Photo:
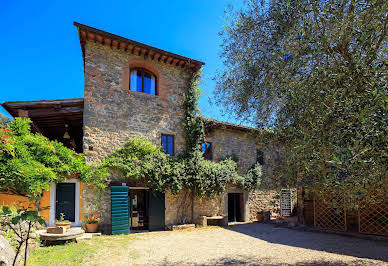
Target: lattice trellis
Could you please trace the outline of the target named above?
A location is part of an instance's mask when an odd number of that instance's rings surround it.
[[[360,209],[359,214],[359,231],[362,233],[374,234],[383,235],[388,235],[388,199],[375,204],[367,204]]]
[[[314,226],[322,229],[331,230],[335,230],[346,231],[346,210],[343,203],[343,198],[339,195],[332,195],[322,198],[318,198],[314,199]]]

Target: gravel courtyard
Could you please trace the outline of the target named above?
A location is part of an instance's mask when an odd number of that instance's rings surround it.
[[[214,227],[181,231],[168,232],[156,232],[136,234],[136,240],[130,245],[125,248],[137,254],[135,258],[122,256],[117,261],[113,258],[107,259],[102,253],[100,263],[114,265],[131,265],[135,264],[144,265],[239,265],[243,264],[252,265],[388,265],[388,244],[386,243],[322,233],[307,232],[275,227],[271,225],[254,223],[231,226],[227,228]]]

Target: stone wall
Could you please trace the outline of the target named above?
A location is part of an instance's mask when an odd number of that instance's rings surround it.
[[[185,93],[190,76],[185,70],[177,66],[160,62],[131,54],[93,42],[87,41],[85,47],[85,81],[84,104],[84,129],[83,146],[86,162],[98,162],[122,145],[131,137],[149,139],[154,145],[161,145],[161,134],[170,134],[175,136],[175,153],[182,151],[185,147],[183,120],[184,113],[183,104]],[[130,91],[129,86],[129,74],[132,67],[140,67],[149,70],[156,76],[158,96]],[[82,212],[84,217],[96,213],[97,193],[91,186],[85,186],[83,190],[83,201]],[[102,197],[101,203],[97,208],[102,219],[102,224],[110,225],[110,194],[107,190]]]
[[[271,213],[272,214],[279,213],[279,199],[277,199],[278,192],[274,190],[266,190],[262,189],[264,190],[256,190],[249,193],[249,220],[252,221],[256,220],[257,211],[260,210],[266,211],[270,211]]]
[[[268,210],[274,213],[279,213],[279,202],[275,198],[277,194],[277,191],[268,189],[273,184],[269,184],[271,179],[272,170],[269,166],[271,160],[274,160],[279,149],[278,147],[271,145],[267,145],[265,146],[256,141],[257,139],[253,133],[236,129],[222,128],[218,128],[211,131],[206,137],[206,141],[211,142],[213,147],[213,158],[216,162],[227,157],[234,156],[238,158],[238,169],[240,174],[244,174],[256,163],[257,157],[257,150],[262,150],[264,153],[264,163],[262,171],[267,183],[263,183],[260,189],[248,193],[248,206],[246,212],[246,220],[256,220],[256,214],[257,210]]]
[[[96,43],[87,41],[85,47],[84,136],[83,140],[84,150],[87,162],[98,162],[122,145],[130,138],[134,137],[147,139],[156,145],[160,145],[161,134],[170,134],[175,136],[175,154],[183,151],[185,145],[183,117],[184,113],[183,104],[185,92],[190,76],[186,71],[179,67],[138,56],[113,48]],[[212,142],[213,154],[213,160],[218,161],[232,155],[237,156],[239,173],[243,174],[256,163],[257,155],[255,150],[260,149],[264,151],[265,163],[263,169],[264,175],[271,173],[271,169],[267,169],[266,165],[273,152],[273,148],[259,145],[252,134],[243,130],[223,128],[218,128],[206,135],[206,141]],[[183,192],[177,195],[166,193],[166,225],[177,223],[196,222],[200,215],[227,215],[227,193],[211,198],[195,198],[192,218],[192,199]],[[111,223],[110,212],[110,194],[109,189],[103,193],[101,201],[97,200],[98,194],[92,186],[85,185],[82,194],[82,212],[84,217],[93,214],[100,214],[102,221],[102,226],[108,231]],[[158,92],[158,96],[130,91],[129,86],[129,72],[132,67],[141,67],[147,69],[156,75]],[[257,209],[271,209],[270,203],[274,192],[268,191],[255,191],[246,196],[247,202],[245,210],[245,220],[254,220]]]
[[[175,195],[167,192],[165,198],[165,203],[166,209],[165,218],[166,226],[175,224],[194,223],[198,224],[200,216],[220,216],[227,215],[226,194],[215,195],[214,197],[192,197],[192,193],[187,191],[183,191]]]
[[[183,125],[182,121],[184,113],[183,104],[185,92],[190,75],[180,67],[133,55],[92,42],[86,42],[85,52],[84,135],[83,142],[85,154],[88,162],[93,162],[101,160],[123,144],[130,138],[134,137],[147,139],[156,145],[160,145],[162,133],[175,135],[175,152],[183,151],[184,145]],[[158,92],[157,96],[129,90],[129,73],[131,67],[141,67],[147,69],[156,75]]]

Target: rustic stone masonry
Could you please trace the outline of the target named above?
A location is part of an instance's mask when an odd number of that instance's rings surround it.
[[[184,150],[183,120],[184,110],[182,105],[190,74],[182,68],[174,65],[161,63],[157,61],[134,55],[130,55],[123,51],[96,43],[87,41],[85,45],[85,68],[84,123],[84,151],[87,162],[98,162],[122,145],[130,138],[134,137],[147,139],[156,145],[160,145],[162,133],[175,135],[175,154]],[[85,186],[83,193],[83,201],[82,212],[84,216],[95,214],[97,208],[102,220],[102,224],[110,224],[110,198],[109,191],[105,192],[100,203],[98,203],[96,191],[89,186]],[[156,76],[158,96],[130,91],[129,86],[129,74],[132,67],[146,68]]]
[[[130,138],[134,137],[147,139],[156,145],[160,145],[160,137],[162,133],[175,135],[175,153],[183,150],[184,146],[183,125],[182,121],[184,112],[182,105],[189,75],[184,69],[168,64],[161,63],[126,53],[120,50],[110,48],[97,43],[87,41],[85,48],[85,76],[84,131],[84,152],[89,162],[95,162],[104,158]],[[131,91],[129,89],[129,73],[131,67],[141,67],[147,69],[156,75],[159,95],[153,95]]]
[[[188,72],[180,67],[133,55],[120,50],[86,40],[85,48],[84,136],[83,140],[84,150],[87,162],[98,162],[122,145],[130,138],[146,138],[156,145],[160,145],[161,134],[170,134],[175,136],[175,154],[183,151],[185,145],[183,120],[184,112],[183,105],[184,97],[190,76]],[[213,160],[218,161],[233,155],[237,157],[239,172],[243,174],[256,163],[257,156],[256,152],[258,148],[264,151],[265,160],[269,160],[273,148],[261,147],[251,133],[245,130],[222,128],[216,128],[207,134],[206,141],[212,142],[213,150]],[[227,193],[211,198],[193,198],[189,192],[182,192],[175,196],[168,192],[165,196],[165,225],[192,222],[198,223],[199,216],[227,215],[228,210],[227,205],[228,200]],[[106,190],[99,201],[96,189],[89,185],[84,184],[82,198],[82,212],[84,220],[88,215],[99,214],[102,220],[101,226],[104,232],[109,232],[111,222],[110,211],[110,191]],[[254,220],[258,209],[274,211],[276,207],[272,204],[275,192],[268,190],[253,191],[249,193],[229,187],[228,192],[239,192],[244,193],[244,220]],[[158,96],[130,91],[129,86],[129,74],[132,67],[146,68],[156,76]],[[264,164],[264,174],[270,174],[270,170]]]
[[[244,174],[257,162],[257,150],[262,150],[264,154],[263,176],[272,176],[272,169],[268,167],[270,160],[274,159],[277,147],[270,145],[264,146],[258,143],[254,133],[236,129],[222,128],[218,128],[211,131],[206,137],[206,141],[211,142],[213,147],[213,160],[218,161],[228,157],[233,156],[238,159],[238,169],[240,174]],[[250,221],[256,220],[256,212],[259,210],[271,211],[273,213],[279,213],[279,200],[275,198],[278,194],[277,191],[269,189],[271,187],[270,178],[266,178],[268,184],[262,184],[260,190],[252,191],[248,193],[248,206],[245,212],[245,220]]]

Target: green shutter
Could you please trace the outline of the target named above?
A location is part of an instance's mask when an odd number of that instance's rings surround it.
[[[129,202],[128,198],[129,192],[129,188],[126,186],[111,186],[111,207],[112,229],[112,235],[121,234],[129,234],[130,228],[129,222],[130,218]]]

